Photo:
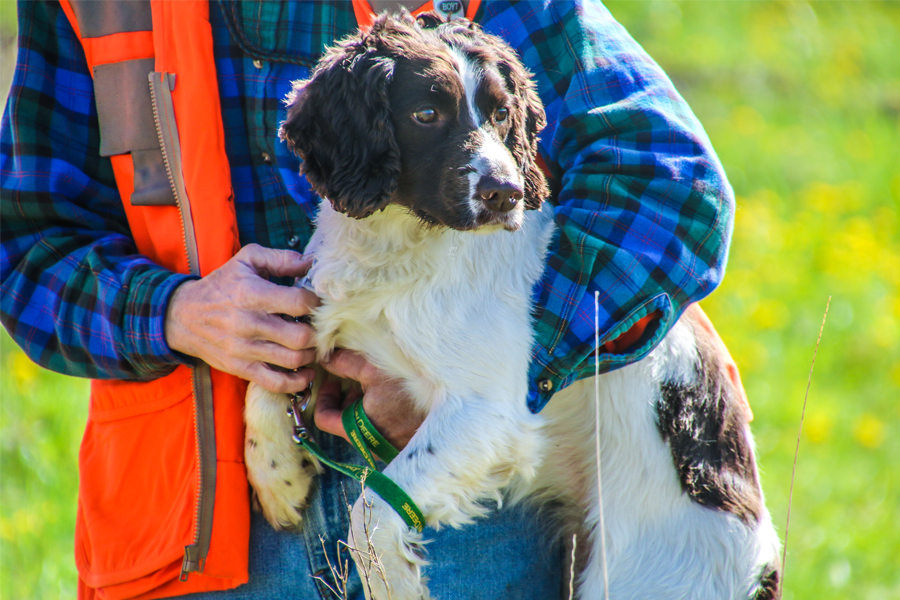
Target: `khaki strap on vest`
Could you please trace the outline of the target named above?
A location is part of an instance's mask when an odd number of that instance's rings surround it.
[[[131,154],[134,167],[134,191],[131,197],[131,204],[137,206],[174,206],[176,200],[167,175],[153,114],[148,76],[154,69],[151,8],[149,0],[70,0],[83,40],[91,40],[92,44],[120,43],[130,55],[147,57],[127,59],[93,66],[93,75],[101,139],[100,155],[106,157],[122,154]]]

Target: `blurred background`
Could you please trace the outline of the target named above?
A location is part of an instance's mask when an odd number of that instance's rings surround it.
[[[798,459],[788,546],[785,600],[900,599],[900,408],[900,8],[900,1],[610,1],[605,4],[671,77],[703,123],[725,167],[737,196],[736,229],[724,285],[703,303],[738,363],[755,414],[754,429],[768,507],[783,538],[795,447],[810,366],[827,298],[833,298],[815,366]],[[88,383],[45,372],[29,362],[4,332],[0,337],[0,478],[0,599],[75,598],[76,582],[72,545],[77,484],[77,451],[86,415]],[[1,94],[7,94],[15,52],[15,4],[0,0]]]

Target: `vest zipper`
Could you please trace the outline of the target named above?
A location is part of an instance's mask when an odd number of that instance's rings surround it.
[[[192,374],[192,390],[194,401],[195,431],[199,470],[198,495],[195,510],[195,526],[193,543],[185,547],[180,580],[186,581],[190,572],[202,572],[209,551],[213,521],[216,478],[216,442],[210,366],[199,361]],[[190,274],[200,276],[199,255],[190,207],[190,202],[185,189],[180,148],[172,95],[175,83],[175,75],[170,73],[154,72],[149,75],[153,112],[165,166],[181,216],[182,233]]]

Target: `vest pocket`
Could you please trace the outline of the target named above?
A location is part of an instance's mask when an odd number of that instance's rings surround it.
[[[182,365],[167,376],[152,381],[144,382],[113,380],[95,380],[91,381],[90,420],[96,423],[105,423],[165,409],[192,396],[192,373],[189,367]]]
[[[134,175],[134,191],[130,199],[132,206],[176,206],[176,200],[166,169],[155,119],[148,75],[154,71],[155,60],[151,58],[128,60],[94,66],[93,74],[101,139],[100,155],[105,157],[130,153],[133,161]]]
[[[148,383],[124,382],[93,382],[90,416],[79,456],[81,474],[76,532],[76,563],[82,580],[90,587],[107,588],[136,581],[180,560],[186,546],[192,542],[199,476],[198,470],[191,369],[180,367],[168,376]],[[148,580],[142,584],[152,586],[160,584]]]

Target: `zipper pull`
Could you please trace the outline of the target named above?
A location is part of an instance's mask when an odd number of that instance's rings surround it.
[[[185,546],[185,550],[180,578],[181,583],[187,581],[190,572],[203,572],[205,561],[199,557],[199,545],[193,544],[194,545]]]

